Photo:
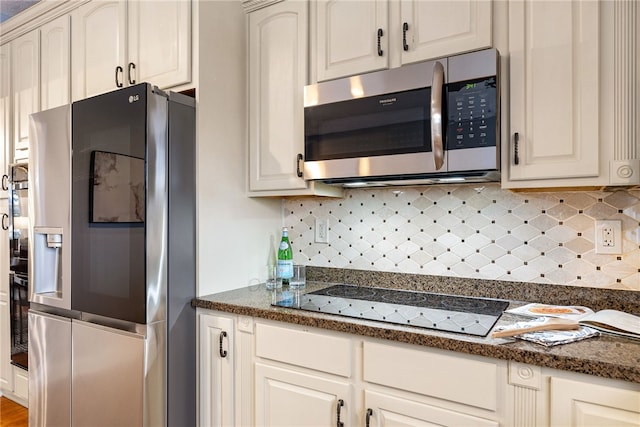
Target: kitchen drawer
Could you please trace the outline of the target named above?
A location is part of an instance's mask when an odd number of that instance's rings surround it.
[[[365,341],[363,349],[363,379],[369,382],[477,407],[493,411],[497,410],[498,392],[498,367],[493,363],[483,361],[463,355],[448,355],[440,351],[417,349],[388,345]]]
[[[256,355],[262,358],[269,359],[341,376],[347,378],[352,376],[352,364],[353,356],[351,340],[323,332],[282,327],[263,323],[256,323]]]

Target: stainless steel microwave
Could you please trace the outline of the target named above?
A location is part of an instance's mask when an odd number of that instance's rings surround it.
[[[305,137],[304,178],[333,184],[354,185],[380,185],[434,182],[487,181],[499,180],[500,150],[500,120],[499,55],[496,49],[484,50],[316,84],[305,87],[304,119]]]

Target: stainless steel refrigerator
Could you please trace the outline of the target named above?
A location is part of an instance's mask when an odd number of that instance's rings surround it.
[[[31,213],[29,272],[30,278],[29,344],[29,426],[191,426],[196,424],[196,370],[195,312],[190,303],[195,294],[195,99],[179,94],[166,93],[144,83],[31,115],[30,155]]]

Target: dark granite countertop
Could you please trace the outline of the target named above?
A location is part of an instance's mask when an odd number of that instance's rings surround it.
[[[291,323],[370,337],[383,339],[518,362],[632,382],[640,384],[640,340],[627,339],[604,335],[569,344],[547,347],[525,341],[513,339],[493,339],[405,326],[271,306],[271,292],[265,289],[263,284],[196,298],[192,301],[195,307]],[[596,310],[611,308],[638,314],[638,293],[630,291],[606,291],[548,285],[518,284],[530,290],[537,287],[545,296],[534,293],[509,292],[509,286],[519,287],[508,282],[499,282],[499,287],[492,281],[446,278],[430,276],[419,276],[384,273],[356,272],[350,277],[349,270],[314,268],[308,272],[309,281],[305,290],[309,292],[337,283],[365,285],[360,277],[370,285],[373,279],[377,287],[389,287],[460,295],[493,297],[512,300],[511,307],[522,305],[521,301],[566,304],[569,296],[572,305],[586,305]],[[506,325],[523,319],[505,312],[495,326]],[[559,298],[548,297],[559,292]]]

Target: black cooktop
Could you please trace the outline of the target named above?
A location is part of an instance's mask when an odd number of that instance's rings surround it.
[[[273,305],[324,313],[419,327],[482,336],[486,336],[509,305],[508,301],[492,299],[390,289],[344,285],[335,285],[326,288],[296,296],[292,299],[275,301]]]
[[[391,289],[363,287],[346,285],[337,285],[311,292],[305,295],[319,295],[375,302],[398,304],[417,307],[437,309],[460,312],[493,315],[500,315],[510,304],[506,301],[500,300],[458,296],[442,294]]]

